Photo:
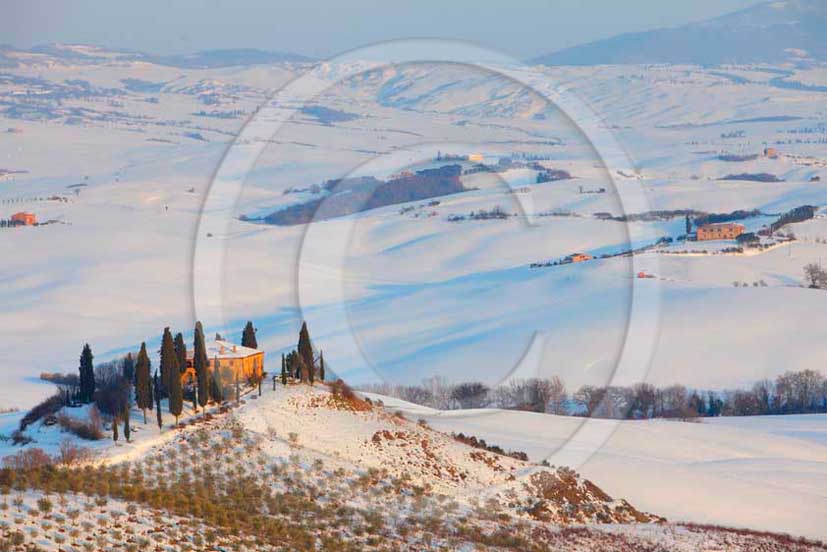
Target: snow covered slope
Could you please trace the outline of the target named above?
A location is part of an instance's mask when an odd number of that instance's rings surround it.
[[[827,535],[822,522],[827,512],[827,415],[752,417],[704,419],[701,424],[661,420],[616,422],[596,419],[593,423],[617,426],[613,434],[578,471],[598,482],[611,493],[625,497],[644,508],[672,519],[776,531],[824,539]],[[551,456],[566,440],[579,439],[576,433],[584,419],[522,412],[493,410],[437,411],[385,397],[387,406],[425,420],[433,427],[442,431],[470,433],[507,448],[525,451],[534,462]],[[579,446],[586,447],[591,444],[583,441]]]
[[[312,550],[319,546],[350,546],[363,550],[440,547],[445,549],[623,551],[663,547],[676,551],[713,550],[814,551],[824,549],[820,544],[774,535],[671,522],[638,511],[623,500],[610,498],[595,484],[578,476],[573,470],[545,466],[465,444],[422,421],[413,421],[396,412],[397,407],[442,426],[448,419],[382,397],[366,403],[340,387],[293,385],[264,386],[262,397],[247,389],[241,405],[230,403],[195,414],[186,406],[182,427],[159,432],[153,421],[143,425],[139,411],[132,412],[135,441],[100,445],[97,461],[80,469],[60,467],[57,476],[39,478],[29,471],[31,490],[20,480],[0,511],[0,544],[16,552],[27,542],[52,551],[92,543],[102,549],[136,545],[185,546],[191,551],[220,546],[246,546],[256,550]],[[495,436],[519,445],[520,431],[548,433],[527,417],[519,431],[502,431]],[[188,521],[171,527],[155,518]],[[0,482],[8,481],[9,473],[0,471]],[[493,425],[472,427],[488,433]],[[781,443],[775,450],[782,453],[789,447]],[[614,475],[604,474],[611,485]],[[498,412],[490,420],[497,424]]]

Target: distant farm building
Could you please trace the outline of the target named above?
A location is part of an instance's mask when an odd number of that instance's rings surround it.
[[[468,155],[467,159],[471,162],[482,163],[484,160],[484,156],[481,154],[477,153],[473,153]]]
[[[697,241],[722,240],[731,240],[735,239],[745,231],[745,226],[735,223],[721,223],[719,224],[709,224],[698,227],[697,232]]]
[[[775,148],[769,147],[764,149],[764,156],[771,159],[775,159],[778,158],[778,152]]]
[[[262,376],[264,364],[264,351],[241,346],[225,341],[215,340],[206,342],[206,349],[209,370],[213,371],[217,366],[218,372],[224,384],[229,384],[235,381],[237,376],[238,381],[254,381]],[[194,367],[194,351],[188,349],[186,370],[182,374],[182,382],[186,385],[195,383],[196,374]]]
[[[12,223],[17,224],[21,224],[26,226],[30,226],[35,225],[37,221],[36,217],[33,213],[23,212],[19,212],[12,215],[11,218]]]
[[[570,255],[566,258],[569,262],[576,263],[592,260],[594,258],[591,255],[582,253],[575,253]]]

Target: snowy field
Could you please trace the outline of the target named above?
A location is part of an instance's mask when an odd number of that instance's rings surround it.
[[[827,512],[827,415],[718,418],[695,423],[660,420],[614,422],[599,419],[590,423],[617,425],[610,438],[585,464],[576,468],[584,476],[598,482],[611,494],[624,497],[648,511],[655,511],[674,521],[680,520],[775,531],[825,540],[827,532],[822,522]],[[400,410],[412,418],[423,418],[433,427],[442,431],[471,434],[510,450],[525,451],[535,462],[549,457],[570,438],[581,448],[593,445],[576,434],[584,419],[520,412],[494,410],[438,411],[390,398],[382,398],[388,408]]]
[[[319,108],[296,112],[273,137],[235,144],[235,151],[259,153],[219,231],[198,229],[215,170],[247,119],[283,85],[312,68],[302,64],[186,70],[133,61],[74,63],[45,54],[20,54],[21,66],[3,70],[0,97],[10,108],[0,112],[0,170],[0,209],[0,219],[26,209],[48,225],[0,230],[0,340],[3,350],[0,410],[29,407],[54,389],[38,380],[40,372],[76,372],[81,346],[90,342],[98,363],[136,350],[143,340],[155,356],[164,326],[187,335],[199,317],[207,330],[237,341],[245,321],[254,320],[270,371],[294,341],[303,318],[311,321],[311,333],[331,369],[352,383],[380,380],[415,383],[432,375],[497,384],[519,367],[520,377],[560,375],[571,392],[581,385],[637,382],[715,389],[743,387],[790,370],[824,370],[827,293],[802,287],[804,265],[827,260],[827,145],[823,93],[775,86],[770,67],[728,67],[747,82],[696,66],[534,67],[516,70],[539,91],[560,88],[586,103],[618,143],[628,163],[601,159],[577,124],[535,94],[492,72],[424,65],[375,69],[339,83],[353,68],[328,63],[315,71],[331,88],[312,101]],[[703,423],[625,422],[579,471],[636,506],[674,519],[720,523],[826,538],[820,522],[827,512],[827,451],[823,416],[708,421]],[[461,176],[467,192],[368,211],[311,225],[275,226],[243,220],[316,198],[310,186],[354,174],[385,178],[401,170],[434,165],[434,153],[539,158],[543,167],[570,172],[572,179],[536,184],[536,170],[523,168]],[[677,254],[683,246],[543,268],[529,267],[582,252],[599,258],[684,233],[684,217],[623,223],[624,199],[638,187],[644,195],[636,210],[697,210],[712,213],[757,209],[762,215],[741,221],[755,231],[788,210],[808,203],[822,210],[814,220],[788,226],[798,240],[754,254],[717,254],[735,242],[709,245],[709,254]],[[581,420],[511,412],[437,414],[402,405],[412,418],[423,416],[437,429],[467,432],[541,460],[570,437]],[[646,298],[634,322],[652,330],[636,355],[632,375],[614,374],[627,337],[634,298]],[[199,243],[223,254],[213,267],[219,286],[193,300],[202,278],[192,261]],[[804,83],[823,83],[825,68],[815,66],[797,75]],[[499,207],[510,216],[504,219],[474,220],[469,215]],[[20,413],[0,414],[0,434],[10,434]],[[60,434],[41,435],[42,444],[54,451]],[[754,179],[765,172],[778,181]],[[655,277],[637,280],[638,270]]]
[[[434,373],[497,383],[516,366],[536,334],[544,336],[535,374],[561,376],[570,387],[608,381],[622,350],[636,270],[642,268],[659,277],[639,284],[654,288],[658,302],[646,318],[658,326],[646,378],[657,384],[679,383],[714,388],[741,385],[791,369],[819,368],[824,349],[817,319],[827,306],[827,295],[800,288],[803,266],[827,255],[823,218],[790,228],[809,240],[753,256],[668,256],[655,253],[538,270],[527,267],[579,251],[601,256],[683,233],[683,220],[624,223],[592,217],[596,213],[623,214],[616,187],[641,186],[649,209],[760,210],[766,215],[746,223],[750,226],[801,204],[827,205],[827,189],[813,177],[826,177],[820,93],[772,87],[757,67],[731,68],[753,76],[746,85],[698,67],[523,68],[517,72],[540,91],[557,82],[593,108],[628,153],[634,174],[605,167],[579,128],[534,94],[497,75],[468,69],[415,65],[373,70],[341,83],[337,79],[353,69],[332,64],[317,73],[332,86],[314,102],[348,117],[327,121],[310,111],[296,114],[263,148],[229,217],[256,216],[314,197],[310,192],[283,193],[361,171],[382,177],[405,168],[402,159],[430,158],[431,152],[540,155],[545,165],[570,172],[575,179],[534,185],[532,170],[463,176],[469,192],[441,198],[438,207],[415,201],[408,213],[396,205],[316,225],[314,243],[308,246],[305,226],[277,227],[229,219],[226,231],[196,236],[201,209],[215,168],[247,117],[281,86],[310,68],[299,64],[184,71],[142,62],[73,64],[44,54],[20,54],[21,66],[10,70],[0,92],[22,106],[4,116],[0,138],[1,166],[22,172],[0,181],[0,217],[26,208],[51,225],[0,231],[0,252],[13,261],[0,268],[0,337],[7,345],[3,371],[16,385],[0,391],[0,407],[25,407],[52,390],[36,381],[40,372],[72,372],[83,342],[90,342],[98,362],[134,349],[145,339],[154,351],[164,326],[187,332],[199,316],[207,329],[235,337],[247,319],[254,319],[270,359],[293,341],[302,317],[318,320],[315,337],[335,370],[355,383],[377,378],[414,383]],[[217,273],[222,286],[201,305],[193,304],[193,252],[197,240],[208,240],[225,254]],[[511,214],[534,213],[531,219],[450,222],[448,218],[498,206]],[[32,87],[69,97],[44,107],[25,96]],[[767,172],[784,181],[771,183],[719,179],[731,174]],[[342,258],[331,249],[336,237],[348,235]],[[767,287],[733,290],[732,282],[763,282]],[[92,92],[67,91],[77,79],[89,82]],[[346,319],[326,316],[344,298]],[[741,162],[719,160],[722,154],[758,156]],[[344,345],[344,335],[353,333],[359,353]],[[769,144],[781,153],[776,159],[760,155]],[[702,367],[687,352],[705,351]]]

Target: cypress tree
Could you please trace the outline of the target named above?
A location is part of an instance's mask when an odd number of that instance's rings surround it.
[[[281,379],[282,385],[285,386],[287,385],[287,366],[284,353],[282,353]]]
[[[122,373],[124,380],[131,385],[133,385],[135,381],[135,363],[131,352],[126,355],[126,356],[123,360],[123,364]]]
[[[152,411],[154,407],[155,388],[154,381],[153,377],[150,375],[148,379],[149,383],[148,385],[149,391],[148,396],[149,398],[148,405],[149,403],[148,410]],[[150,365],[151,367],[151,362]]]
[[[253,325],[252,321],[248,321],[245,326],[242,335],[241,346],[248,347],[254,349],[258,349],[258,346],[256,338],[256,330]]]
[[[300,381],[302,376],[301,371],[301,366],[300,357],[295,350],[288,354],[288,365],[290,373],[296,381]]]
[[[319,365],[319,377],[320,381],[324,382],[325,380],[325,369],[324,365],[323,352],[320,351]]]
[[[169,411],[176,419],[175,425],[178,426],[178,421],[183,409],[183,392],[181,384],[181,377],[177,363],[177,359],[174,353],[174,348],[170,335],[169,346],[172,350],[172,362],[168,367],[170,371],[168,390],[168,405]]]
[[[206,406],[209,400],[209,374],[208,361],[204,339],[203,328],[200,322],[197,322],[195,328],[193,353],[194,353],[193,363],[196,374],[197,384],[197,395],[198,403],[202,408]]]
[[[131,433],[130,422],[130,412],[131,408],[128,402],[124,409],[124,415],[123,413],[124,421],[124,435],[127,442],[130,442]]]
[[[306,368],[311,372],[314,370],[314,359],[312,346],[306,322],[303,322],[299,335],[298,348],[298,352]]]
[[[296,379],[301,383],[305,383],[308,377],[306,365],[302,359],[301,355],[297,354],[293,354],[289,357],[291,364],[291,372],[296,373]]]
[[[150,362],[146,350],[146,345],[142,342],[140,351],[138,355],[135,371],[135,382],[136,404],[143,412],[144,420],[144,424],[147,424],[146,415],[146,410],[152,408],[153,401],[152,386],[150,376]]]
[[[161,394],[159,388],[159,380],[158,373],[156,370],[154,377],[154,396],[156,404],[157,423],[160,431],[162,429],[163,423],[162,419],[161,400]]]
[[[186,370],[187,365],[186,360],[187,351],[182,332],[176,334],[174,341],[174,347],[178,365],[179,372],[183,374]]]
[[[160,354],[160,365],[161,387],[162,397],[168,397],[172,378],[179,373],[177,365],[177,356],[172,335],[168,326],[163,331]]]
[[[691,232],[692,228],[692,223],[690,218],[688,214],[685,217],[685,232],[688,236]]]
[[[95,388],[95,380],[93,362],[93,355],[88,343],[84,345],[80,358],[79,371],[79,401],[83,403],[91,403],[93,399]]]

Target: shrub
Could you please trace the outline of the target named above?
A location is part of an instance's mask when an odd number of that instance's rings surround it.
[[[13,445],[20,445],[24,446],[33,442],[34,442],[34,439],[24,434],[19,430],[17,430],[12,433],[11,438]]]
[[[44,467],[53,463],[53,459],[42,449],[38,448],[29,448],[21,451],[14,455],[3,457],[3,466],[15,471],[24,471],[32,469],[36,469]]]
[[[45,514],[50,513],[53,507],[53,503],[47,497],[43,497],[37,500],[37,504],[39,511]]]
[[[63,413],[57,417],[58,423],[62,429],[71,433],[83,439],[90,440],[99,440],[104,437],[102,420],[99,411],[93,406],[89,411],[89,416],[87,421],[78,420]]]
[[[31,410],[24,415],[20,422],[19,429],[20,432],[24,431],[31,424],[47,416],[57,413],[65,404],[64,398],[61,393],[56,393],[32,408]]]
[[[64,465],[69,466],[88,461],[93,457],[92,451],[87,448],[76,446],[71,439],[67,438],[61,441],[58,455],[56,458],[57,462]]]

